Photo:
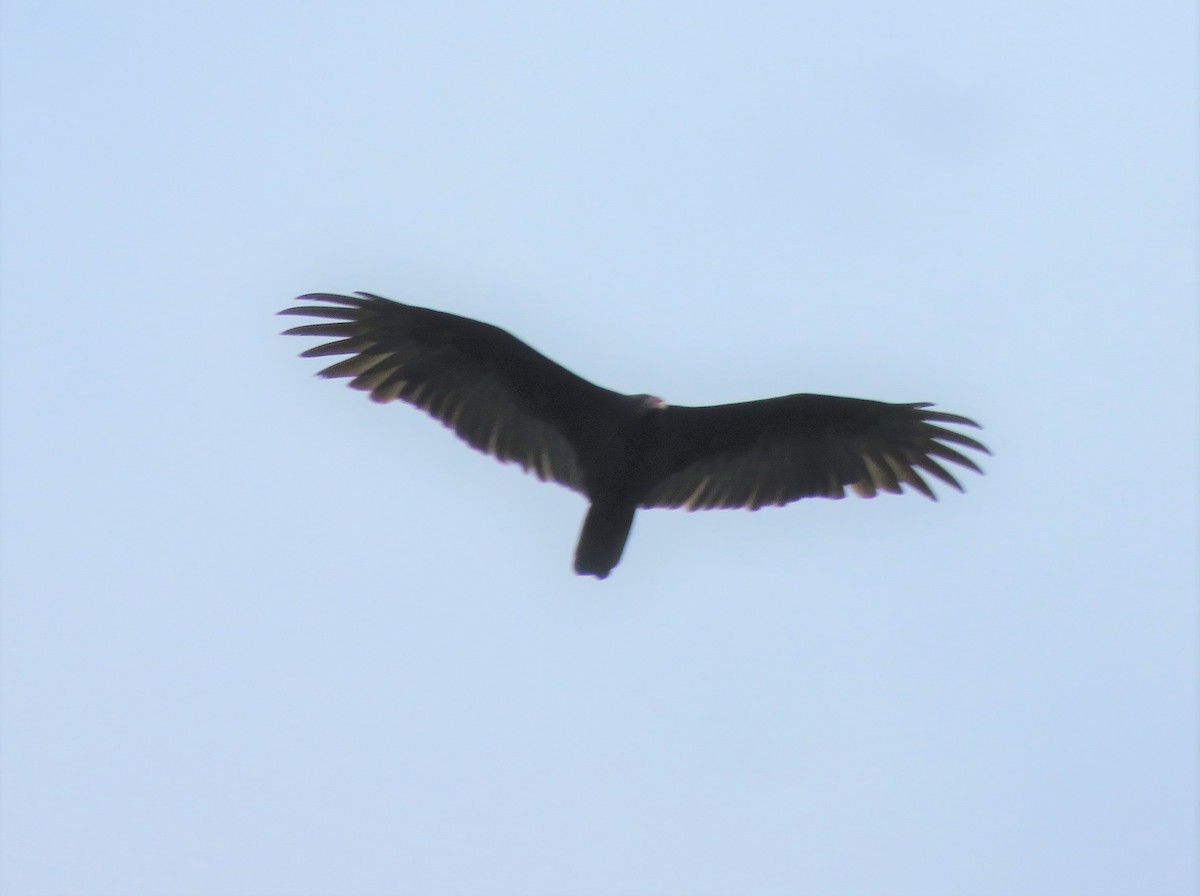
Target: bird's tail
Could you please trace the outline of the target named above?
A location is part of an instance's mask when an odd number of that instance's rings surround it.
[[[575,554],[574,568],[577,574],[595,576],[603,580],[619,562],[632,525],[633,519],[637,508],[636,504],[624,504],[595,503],[590,508],[585,518]]]

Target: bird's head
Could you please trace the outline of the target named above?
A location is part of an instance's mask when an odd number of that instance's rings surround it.
[[[648,394],[639,394],[632,397],[636,403],[640,410],[646,411],[663,409],[668,406],[664,400],[656,396]]]

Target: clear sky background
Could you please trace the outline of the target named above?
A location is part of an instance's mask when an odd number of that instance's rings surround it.
[[[805,3],[6,2],[3,20],[3,892],[8,896],[268,896],[360,894],[963,896],[1183,896],[1196,887],[1197,577],[1197,19],[1191,0]],[[470,450],[425,415],[320,381],[274,314],[300,292],[361,290],[493,321],[603,386],[698,405],[804,391],[928,402],[979,419],[995,455],[962,495],[806,502],[760,512],[643,512],[616,573],[603,583],[570,572],[583,501]]]

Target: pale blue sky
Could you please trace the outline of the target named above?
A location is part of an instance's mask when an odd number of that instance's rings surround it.
[[[966,896],[1183,896],[1196,888],[1197,21],[1192,2],[774,3],[67,3],[8,0],[3,15],[3,892],[8,896],[283,896],[319,894]],[[607,582],[576,578],[569,569],[583,502],[471,451],[415,410],[372,403],[315,373],[273,314],[301,292],[361,290],[489,320],[607,387],[698,405],[803,391],[928,402],[980,419],[995,455],[962,495],[808,502],[761,512],[641,513],[623,562]]]

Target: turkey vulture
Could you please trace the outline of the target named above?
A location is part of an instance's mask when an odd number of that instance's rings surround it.
[[[500,328],[479,321],[361,293],[352,296],[318,293],[298,297],[300,304],[280,314],[324,318],[326,322],[293,327],[284,334],[334,338],[302,353],[302,357],[350,355],[319,372],[324,378],[351,377],[349,385],[381,404],[399,399],[425,410],[473,447],[579,492],[590,501],[575,554],[575,572],[604,579],[618,563],[638,508],[759,508],[809,497],[842,498],[847,487],[864,498],[881,491],[900,493],[905,484],[931,499],[937,498],[921,474],[928,474],[961,491],[961,485],[941,463],[948,461],[981,473],[976,463],[953,445],[990,454],[982,443],[942,424],[978,427],[971,419],[930,409],[930,403],[896,404],[806,393],[709,407],[670,406],[652,395],[623,395],[587,382]]]

